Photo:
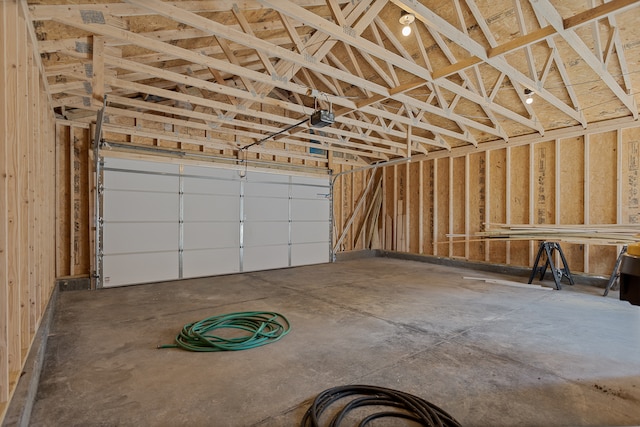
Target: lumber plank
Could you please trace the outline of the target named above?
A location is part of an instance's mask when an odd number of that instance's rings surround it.
[[[7,172],[7,237],[8,257],[7,262],[8,282],[8,336],[7,340],[9,389],[12,390],[15,386],[21,367],[20,310],[20,271],[21,261],[20,257],[21,247],[20,237],[21,213],[19,174],[19,167],[20,155],[19,151],[18,88],[18,38],[14,36],[19,31],[17,2],[4,2],[5,8],[5,34],[13,35],[6,38],[5,51],[5,68],[7,72],[4,83],[6,97],[4,103],[7,109],[6,132],[7,147],[6,152]]]
[[[17,71],[18,121],[17,125],[18,159],[17,170],[18,174],[19,202],[18,215],[20,216],[19,233],[20,244],[19,249],[19,281],[20,303],[19,307],[20,313],[20,367],[25,359],[31,342],[30,325],[30,312],[29,314],[31,284],[29,271],[30,267],[29,252],[31,209],[29,202],[29,158],[32,142],[29,126],[29,105],[28,56],[27,35],[25,31],[25,21],[18,9],[18,15],[16,39],[18,48]]]
[[[9,320],[8,267],[8,197],[8,153],[9,139],[2,137],[0,141],[0,419],[2,418],[9,398],[9,362],[8,358]],[[8,72],[7,61],[8,63],[6,44],[8,40],[6,29],[7,10],[6,2],[0,2],[0,84],[5,84]],[[8,105],[7,92],[3,90],[0,94],[0,135],[8,135],[8,126],[7,117]]]

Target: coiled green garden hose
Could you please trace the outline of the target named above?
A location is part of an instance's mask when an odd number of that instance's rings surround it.
[[[182,348],[190,351],[205,352],[245,350],[261,346],[280,339],[290,332],[290,322],[282,315],[274,312],[254,311],[232,313],[209,317],[202,320],[185,325],[175,339],[175,344],[161,345],[157,348]],[[220,329],[234,329],[246,332],[241,336],[226,338],[215,334],[212,332]]]

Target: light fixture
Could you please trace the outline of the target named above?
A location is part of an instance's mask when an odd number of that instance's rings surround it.
[[[527,97],[528,98],[524,101],[528,104],[532,104],[533,102],[533,96],[534,92],[531,89],[525,88],[524,93]]]
[[[403,29],[402,30],[402,35],[406,37],[410,35],[411,33],[411,29],[410,24],[412,24],[413,23],[415,19],[415,15],[411,13],[405,12],[403,11],[399,20],[400,24],[404,25]]]

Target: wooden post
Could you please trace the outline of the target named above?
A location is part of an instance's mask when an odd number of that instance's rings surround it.
[[[75,156],[75,126],[69,126],[69,155],[68,159],[69,165],[69,198],[68,202],[69,210],[68,214],[69,228],[69,275],[75,275],[76,253],[74,245],[76,242],[76,231],[74,225],[75,220],[74,215],[75,194],[74,189],[74,178],[75,174],[74,170]]]
[[[382,167],[382,192],[381,219],[381,235],[383,240],[381,246],[382,249],[386,250],[388,248],[387,229],[386,222],[387,211],[386,206],[386,202],[388,195],[388,191],[386,183],[387,169],[386,167]]]
[[[18,38],[14,36],[19,30],[17,25],[18,19],[17,2],[4,2],[6,14],[5,27],[5,34],[13,36],[6,37],[5,53],[6,57],[5,67],[7,71],[4,86],[6,96],[4,104],[7,109],[7,128],[5,133],[8,144],[6,155],[8,184],[7,189],[7,234],[8,258],[7,262],[8,280],[8,338],[9,388],[13,388],[21,367],[20,330],[20,233],[20,225],[21,221],[19,196],[20,192],[19,182],[18,113],[18,48],[17,44]]]
[[[394,180],[393,183],[393,219],[392,221],[394,233],[393,238],[392,250],[398,250],[398,234],[399,229],[398,224],[398,199],[397,201],[398,193],[398,181],[397,183],[398,172],[397,165],[393,165]]]
[[[8,196],[8,152],[9,140],[5,137],[0,137],[0,418],[4,412],[9,398],[9,363],[8,356],[9,322],[8,267]],[[0,35],[0,84],[5,84],[9,73],[8,66],[7,49],[6,45],[9,39],[6,30]],[[0,94],[0,135],[8,135],[7,109],[8,103],[7,92],[3,90]],[[0,30],[6,29],[7,13],[7,7],[6,2],[0,2]]]
[[[590,179],[589,175],[590,165],[590,143],[589,134],[585,134],[584,137],[584,222],[585,225],[590,224]],[[584,245],[584,273],[589,273],[589,251],[590,245]]]
[[[470,188],[470,175],[469,171],[470,167],[470,158],[469,154],[465,154],[465,171],[464,180],[465,178],[464,189],[465,193],[464,195],[465,207],[464,227],[465,241],[464,256],[468,261],[470,254]]]
[[[535,164],[534,159],[535,152],[534,151],[534,144],[530,144],[529,147],[529,223],[534,224],[535,213],[534,200],[535,195],[534,168]],[[534,260],[534,252],[536,249],[534,240],[529,240],[529,258],[528,265],[533,268]]]
[[[511,151],[511,147],[507,145],[506,150],[506,157],[505,155],[506,162],[505,167],[506,171],[505,180],[506,178],[505,189],[505,214],[506,224],[511,224],[511,157],[512,153]],[[510,266],[511,260],[511,243],[508,239],[505,243],[505,263]]]
[[[18,88],[18,130],[17,134],[18,156],[18,165],[19,207],[18,211],[20,216],[19,235],[20,242],[19,251],[19,281],[18,285],[20,294],[20,366],[26,357],[31,340],[29,321],[30,292],[29,255],[29,236],[32,217],[31,208],[29,204],[29,162],[30,148],[32,144],[32,137],[29,127],[29,107],[28,96],[29,92],[28,69],[28,51],[25,21],[17,4],[17,22],[18,26],[16,36],[18,47],[17,68]]]
[[[437,192],[438,184],[438,159],[434,159],[433,162],[433,221],[432,239],[433,245],[433,255],[438,257],[438,190]]]
[[[418,230],[419,250],[419,254],[424,254],[424,190],[424,161],[419,161],[419,190],[418,194],[419,200],[419,220]]]
[[[484,210],[485,214],[484,219],[486,228],[490,220],[490,196],[491,192],[490,189],[491,169],[490,156],[491,150],[487,150],[485,153],[485,193],[485,203]],[[488,262],[490,261],[490,244],[489,239],[485,239],[485,261]]]
[[[405,225],[404,223],[405,231],[404,233],[405,237],[405,245],[403,249],[406,252],[410,252],[410,239],[411,241],[410,224],[411,213],[410,204],[410,163],[406,163],[405,168],[405,187],[404,191],[405,197]]]
[[[452,257],[454,255],[453,248],[453,237],[451,236],[454,232],[454,214],[453,216],[454,208],[454,159],[450,155],[449,159],[448,182],[448,199],[449,203],[448,216],[448,231],[449,235],[448,242],[448,257]]]

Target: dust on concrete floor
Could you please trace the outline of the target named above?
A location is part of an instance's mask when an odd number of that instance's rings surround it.
[[[618,300],[616,291],[602,298],[602,289],[577,285],[560,291],[515,287],[462,278],[472,276],[526,282],[526,278],[511,278],[489,273],[404,260],[370,258],[330,264],[101,290],[64,292],[59,297],[31,424],[35,426],[297,426],[311,401],[321,391],[338,385],[365,384],[387,387],[417,395],[443,408],[465,426],[616,426],[640,424],[640,308]],[[253,310],[276,311],[288,317],[293,331],[279,342],[247,351],[218,353],[196,353],[175,349],[155,349],[158,344],[170,343],[184,324],[218,314]]]

